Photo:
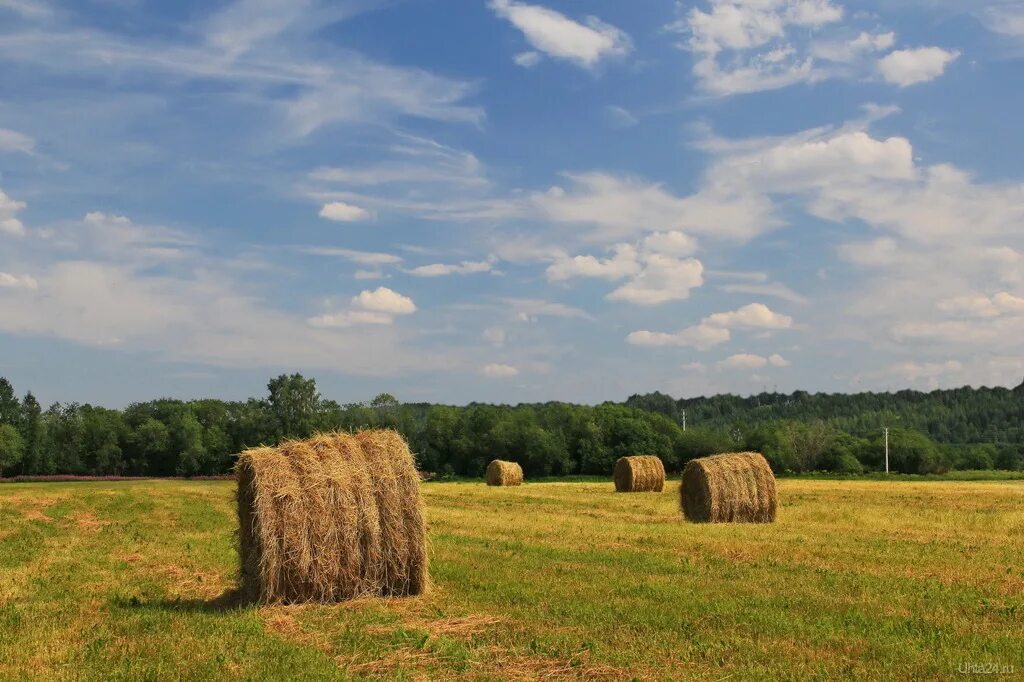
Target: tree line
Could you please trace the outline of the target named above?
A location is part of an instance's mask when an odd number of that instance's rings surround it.
[[[72,403],[55,403],[44,410],[30,391],[19,399],[9,381],[0,377],[0,476],[49,475],[197,476],[230,473],[236,454],[246,448],[323,431],[383,427],[398,429],[408,440],[421,469],[443,476],[480,476],[489,461],[496,458],[520,461],[527,476],[608,475],[619,456],[650,453],[661,457],[669,471],[678,471],[692,458],[728,451],[751,450],[763,452],[776,472],[828,471],[854,474],[884,468],[883,426],[890,426],[890,469],[906,473],[937,473],[952,469],[1024,469],[1024,384],[1016,389],[989,388],[920,392],[841,394],[776,393],[745,397],[726,395],[678,400],[660,393],[632,396],[624,402],[588,406],[554,402],[511,406],[473,403],[462,407],[421,403],[402,403],[386,392],[365,403],[340,404],[320,395],[314,379],[295,374],[271,378],[266,397],[244,401],[162,399],[132,404],[122,410]]]

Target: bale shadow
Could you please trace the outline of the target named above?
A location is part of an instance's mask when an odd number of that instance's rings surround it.
[[[112,604],[118,607],[134,610],[170,611],[197,613],[223,613],[248,608],[256,605],[256,601],[246,595],[238,588],[231,588],[216,597],[209,599],[197,599],[165,598],[145,599],[134,596],[126,598],[118,597],[112,600]]]

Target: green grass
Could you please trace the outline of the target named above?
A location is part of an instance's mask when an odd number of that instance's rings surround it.
[[[424,484],[430,526],[433,590],[424,597],[319,606],[223,608],[217,598],[234,584],[232,482],[147,481],[107,483],[31,483],[0,486],[0,679],[208,679],[469,678],[752,679],[939,679],[956,677],[961,664],[998,664],[1024,674],[1024,484],[1016,482],[895,482],[780,479],[781,513],[774,525],[691,525],[679,520],[675,485],[662,494],[613,494],[609,483],[550,483],[505,489],[474,483]]]

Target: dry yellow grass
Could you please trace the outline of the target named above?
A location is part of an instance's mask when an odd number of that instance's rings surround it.
[[[343,603],[224,609],[218,597],[235,583],[233,484],[226,482],[71,483],[0,486],[0,565],[0,679],[346,679],[625,679],[951,679],[964,662],[1024,667],[1021,615],[1024,611],[1024,483],[794,481],[778,480],[779,513],[774,524],[688,524],[681,520],[676,489],[644,495],[609,495],[608,483],[538,483],[504,496],[480,483],[430,483],[420,486],[430,519],[432,591],[406,599],[363,598]],[[33,494],[64,496],[45,510],[50,522],[26,518]],[[84,515],[107,523],[87,531],[71,520]]]

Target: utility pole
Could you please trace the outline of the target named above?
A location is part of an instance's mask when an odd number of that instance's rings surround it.
[[[885,471],[888,475],[889,471],[889,428],[885,426],[884,430],[885,450]]]
[[[685,433],[686,429],[686,411],[684,408],[682,411],[682,429]]]

